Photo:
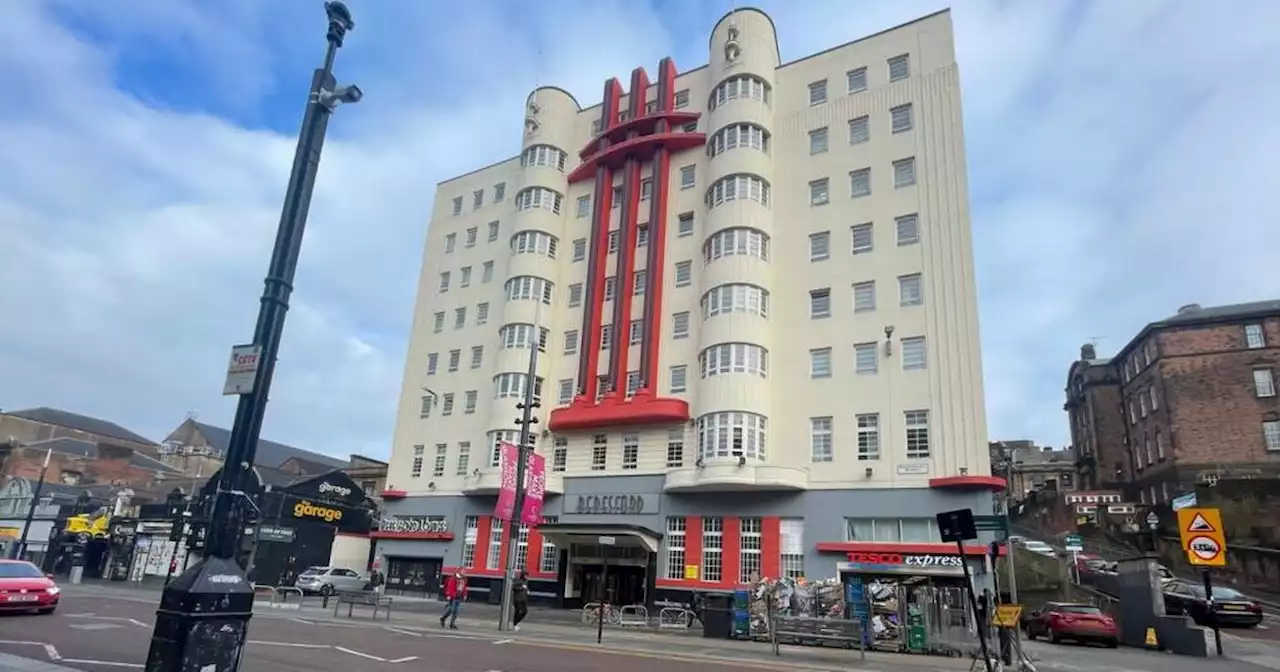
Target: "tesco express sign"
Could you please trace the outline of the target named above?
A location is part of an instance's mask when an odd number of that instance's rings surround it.
[[[865,552],[852,552],[848,554],[849,562],[857,564],[892,565],[927,568],[931,567],[962,568],[963,562],[961,557],[952,555],[887,553]]]

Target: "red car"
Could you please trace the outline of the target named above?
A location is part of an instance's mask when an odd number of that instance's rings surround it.
[[[52,613],[59,604],[60,589],[52,579],[44,574],[34,565],[26,561],[8,560],[0,560],[0,611],[35,611],[42,614]]]
[[[1088,604],[1048,602],[1038,611],[1031,613],[1024,623],[1024,630],[1028,639],[1033,640],[1039,636],[1045,636],[1052,644],[1067,640],[1072,640],[1080,643],[1099,642],[1110,648],[1115,648],[1119,644],[1117,624],[1113,618],[1104,614],[1095,606]]]

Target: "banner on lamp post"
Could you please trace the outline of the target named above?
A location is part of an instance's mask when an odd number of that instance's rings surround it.
[[[530,452],[526,466],[525,496],[521,513],[521,524],[531,526],[541,525],[542,521],[541,515],[545,490],[545,458],[535,452]]]
[[[502,442],[499,447],[500,451],[501,478],[499,491],[493,516],[501,520],[511,520],[515,512],[515,505],[519,449],[516,445],[508,442]]]

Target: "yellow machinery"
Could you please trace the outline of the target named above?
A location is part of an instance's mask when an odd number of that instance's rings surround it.
[[[109,517],[104,509],[92,514],[81,514],[69,517],[64,528],[64,533],[88,535],[93,538],[104,538],[108,535],[109,523]]]

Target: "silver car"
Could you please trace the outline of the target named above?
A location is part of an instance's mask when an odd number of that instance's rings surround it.
[[[362,591],[369,580],[365,577],[351,569],[335,567],[309,567],[298,576],[295,586],[307,594],[331,595],[338,591]]]

